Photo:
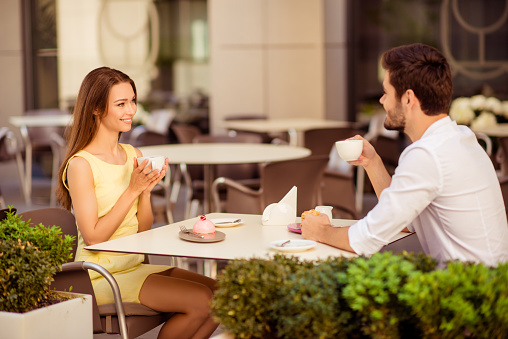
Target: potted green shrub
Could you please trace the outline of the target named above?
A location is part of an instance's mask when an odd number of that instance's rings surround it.
[[[92,315],[91,296],[52,291],[50,287],[54,274],[61,269],[61,265],[72,257],[72,244],[73,238],[67,235],[62,237],[60,228],[56,226],[47,227],[41,224],[37,225],[31,225],[13,212],[8,212],[6,218],[0,221],[0,326],[2,337],[11,338],[85,338],[91,338],[93,334],[92,327]],[[65,325],[71,325],[66,331]]]
[[[476,263],[450,262],[443,268],[437,268],[437,262],[428,255],[386,252],[376,254],[370,257],[346,258],[341,257],[315,261],[301,261],[296,258],[279,255],[265,259],[236,260],[226,267],[219,278],[217,291],[212,302],[212,311],[216,319],[224,326],[227,333],[235,338],[474,338],[505,338],[508,331],[508,264],[501,264],[497,267],[487,267]]]

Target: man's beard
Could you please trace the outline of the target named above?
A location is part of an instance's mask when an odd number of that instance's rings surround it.
[[[389,112],[387,110],[387,115],[384,122],[384,127],[388,130],[394,130],[402,132],[404,132],[405,127],[406,123],[405,117],[402,111],[401,105],[397,105],[394,110]]]

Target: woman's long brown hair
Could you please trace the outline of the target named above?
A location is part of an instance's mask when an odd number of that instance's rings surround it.
[[[73,123],[66,129],[65,136],[67,143],[67,149],[64,161],[61,165],[58,178],[56,192],[57,199],[60,205],[66,209],[71,210],[72,202],[69,192],[63,184],[62,177],[67,163],[72,156],[85,147],[93,140],[97,133],[99,124],[96,122],[106,116],[108,99],[111,88],[117,84],[126,82],[130,83],[132,87],[137,101],[137,94],[135,85],[132,79],[122,72],[108,67],[101,67],[90,72],[84,79],[80,87],[73,112]]]

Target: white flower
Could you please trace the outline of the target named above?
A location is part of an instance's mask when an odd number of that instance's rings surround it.
[[[502,104],[500,100],[494,97],[490,97],[486,99],[484,103],[484,110],[490,111],[498,115],[501,115],[502,113]]]
[[[496,125],[497,121],[496,116],[492,113],[490,112],[484,111],[480,113],[480,114],[471,124],[471,129],[480,129]]]
[[[454,100],[451,105],[450,110],[450,117],[454,120],[459,124],[467,125],[471,123],[476,116],[473,110],[470,106],[470,98],[461,97]]]
[[[486,97],[483,95],[475,95],[470,98],[470,105],[473,110],[483,110],[485,109],[485,105]]]

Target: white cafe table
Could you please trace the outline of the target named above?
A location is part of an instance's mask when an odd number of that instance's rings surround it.
[[[262,226],[260,215],[225,213],[209,213],[206,218],[241,218],[243,223],[233,227],[217,227],[216,230],[225,233],[224,241],[209,243],[201,243],[186,241],[179,238],[180,225],[184,225],[188,228],[192,228],[193,224],[199,219],[198,217],[182,221],[121,238],[86,247],[87,250],[144,254],[207,259],[220,259],[227,260],[257,258],[269,258],[278,252],[269,247],[270,242],[280,240],[302,239],[301,234],[290,232],[286,226]],[[356,257],[356,254],[317,242],[315,247],[302,252],[292,252],[287,254],[295,256],[301,259],[310,260],[325,259],[331,256]],[[332,225],[348,226],[354,224],[356,220],[338,219],[332,219]],[[410,234],[409,233],[399,233],[392,241],[398,240]]]
[[[327,128],[346,127],[351,126],[352,122],[311,118],[281,118],[279,119],[271,118],[269,119],[247,119],[222,121],[219,126],[231,130],[237,130],[264,133],[287,132],[289,135],[289,144],[293,146],[304,146],[303,133],[304,132],[311,129],[322,128]]]
[[[26,204],[31,206],[32,180],[32,147],[28,132],[28,127],[64,127],[69,125],[72,121],[72,114],[56,114],[54,115],[35,115],[13,116],[9,117],[9,122],[14,126],[20,129],[21,135],[22,136],[25,148],[25,156],[24,185],[23,190]]]
[[[272,161],[282,161],[303,158],[310,155],[310,150],[305,148],[283,145],[279,145],[256,143],[198,143],[194,144],[170,144],[140,147],[139,150],[146,156],[162,155],[168,157],[169,164],[204,165],[204,177],[205,200],[204,205],[205,213],[210,211],[210,193],[211,185],[214,179],[213,165],[229,164],[260,163]]]

